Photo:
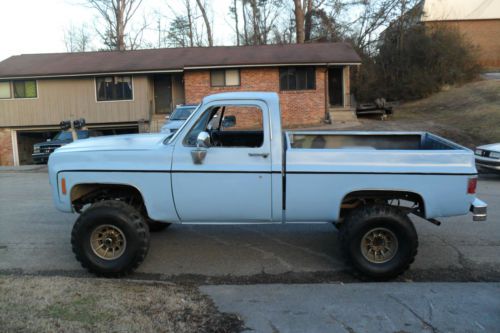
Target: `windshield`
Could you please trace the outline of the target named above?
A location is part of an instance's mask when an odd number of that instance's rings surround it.
[[[196,109],[196,106],[191,106],[187,107],[179,107],[174,110],[170,117],[170,120],[185,120],[191,115],[192,111]]]
[[[61,131],[52,139],[55,140],[72,140],[72,133],[69,131]],[[82,130],[78,131],[77,130],[77,135],[78,139],[84,139],[89,137],[89,135],[88,131]]]

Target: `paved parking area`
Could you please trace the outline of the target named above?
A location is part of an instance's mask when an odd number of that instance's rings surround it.
[[[189,226],[175,225],[165,231],[152,235],[151,250],[138,272],[146,276],[167,277],[180,276],[217,283],[236,282],[242,276],[242,282],[262,282],[258,279],[290,279],[295,282],[347,278],[336,274],[345,271],[346,267],[341,258],[335,229],[329,225],[305,225],[231,226]],[[70,232],[76,215],[60,213],[52,205],[46,172],[0,172],[0,271],[34,273],[66,272],[72,274],[85,274],[74,258],[70,246]],[[433,281],[500,280],[500,195],[500,176],[487,176],[479,181],[479,196],[489,203],[489,222],[471,222],[471,216],[445,219],[443,225],[438,227],[422,220],[416,221],[420,242],[419,254],[409,274],[404,275],[402,279]]]

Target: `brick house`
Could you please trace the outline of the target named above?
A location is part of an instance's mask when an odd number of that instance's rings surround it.
[[[458,29],[470,42],[478,48],[478,60],[481,66],[488,69],[500,69],[500,0],[484,0],[480,1],[462,0],[423,0],[415,8],[420,11],[419,21],[428,26],[433,27],[437,27],[444,26]]]
[[[127,51],[42,54],[30,54],[14,56],[0,62],[0,165],[15,165],[31,163],[32,144],[45,140],[58,132],[60,120],[85,118],[90,129],[112,130],[118,133],[156,131],[164,120],[177,104],[200,102],[203,96],[224,91],[273,91],[280,94],[284,126],[296,126],[318,124],[326,119],[335,120],[335,114],[351,112],[349,75],[351,66],[360,65],[360,58],[348,43],[319,43],[315,44],[196,48],[177,48]]]

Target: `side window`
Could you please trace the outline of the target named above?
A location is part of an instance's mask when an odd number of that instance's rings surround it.
[[[196,142],[198,134],[203,131],[209,133],[211,140],[211,145],[215,147],[228,147],[232,148],[241,147],[254,148],[261,147],[264,140],[263,117],[262,111],[259,107],[253,106],[222,105],[213,107],[206,111],[190,131],[184,140],[184,145],[189,146],[196,146]]]

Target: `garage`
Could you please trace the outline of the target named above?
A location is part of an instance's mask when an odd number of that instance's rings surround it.
[[[45,152],[49,153],[59,146],[70,143],[67,139],[71,137],[71,133],[67,131],[63,132],[56,127],[41,129],[16,129],[12,144],[13,145],[14,163],[18,165],[25,165],[36,164],[32,156],[35,144],[41,144],[41,152]],[[138,133],[138,126],[128,124],[119,126],[99,125],[90,125],[84,129],[79,134],[80,138],[94,137],[111,135],[130,134]],[[43,161],[39,160],[38,163]]]

